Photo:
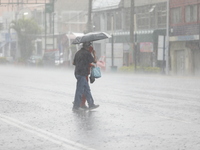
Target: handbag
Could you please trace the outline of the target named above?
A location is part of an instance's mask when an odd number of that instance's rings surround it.
[[[91,68],[91,76],[95,78],[100,78],[101,76],[101,72],[100,67],[94,66]]]
[[[90,82],[91,84],[95,82],[95,78],[90,74],[90,78],[89,76]]]

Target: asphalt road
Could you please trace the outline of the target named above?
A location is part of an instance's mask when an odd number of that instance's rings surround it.
[[[53,69],[16,67],[6,66],[0,66],[0,150],[200,150],[200,78],[196,77],[176,77],[156,75],[142,75],[111,73],[102,73],[102,78],[96,80],[94,84],[90,84],[95,103],[100,105],[99,109],[78,113],[72,112],[72,102],[74,97],[76,81],[73,75],[73,70],[62,68]]]

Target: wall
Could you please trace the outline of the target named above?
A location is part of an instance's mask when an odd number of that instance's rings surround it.
[[[55,9],[56,15],[55,17],[56,23],[58,26],[58,32],[62,33],[77,32],[82,32],[85,30],[86,30],[87,19],[88,5],[89,0],[57,0],[55,4]]]
[[[194,71],[193,64],[193,52],[191,48],[186,47],[186,43],[188,42],[182,41],[178,42],[171,42],[170,45],[170,50],[171,66],[171,70],[173,75],[193,75]],[[184,72],[180,72],[181,68],[182,69],[181,67],[183,67]],[[179,59],[183,56],[183,60],[179,60]],[[183,64],[178,64],[178,63],[182,63]],[[180,52],[182,51],[183,53]],[[180,56],[181,54],[182,56]],[[183,62],[180,62],[181,61]]]
[[[199,14],[198,12],[200,7],[197,7],[197,20],[195,21],[186,22],[185,10],[185,6],[192,5],[196,4],[198,6],[197,4],[200,4],[200,0],[170,0],[170,9],[178,7],[182,8],[181,9],[181,14],[180,18],[181,18],[180,22],[179,22],[175,24],[170,24],[171,33],[170,34],[170,44],[171,68],[172,74],[191,75],[199,75],[200,62],[198,58],[195,56],[200,54],[199,44],[200,22]],[[180,71],[184,66],[184,72],[181,73]],[[170,14],[171,18],[174,14]],[[179,63],[181,64],[182,63],[184,65],[179,65]]]
[[[170,0],[170,7],[176,7],[180,6],[193,4],[200,3],[198,0]]]

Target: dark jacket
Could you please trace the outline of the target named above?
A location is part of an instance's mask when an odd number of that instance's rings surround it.
[[[89,72],[90,72],[89,69],[89,65],[94,62],[95,62],[94,58],[93,57],[89,51],[87,49],[81,48],[75,55],[73,63],[75,66],[75,75],[88,76]]]

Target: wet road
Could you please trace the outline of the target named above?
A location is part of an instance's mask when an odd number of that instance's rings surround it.
[[[96,103],[101,105],[98,109],[80,113],[74,113],[71,109],[74,96],[76,80],[73,75],[73,70],[61,69],[17,68],[0,66],[0,150],[123,150],[200,150],[200,78],[196,77],[176,77],[153,75],[129,75],[103,73],[102,78],[98,79],[91,86],[92,93]]]

